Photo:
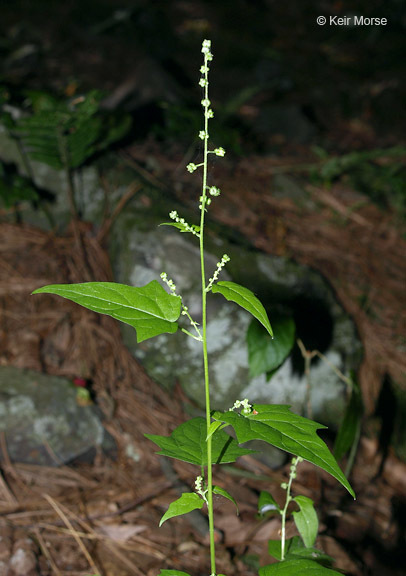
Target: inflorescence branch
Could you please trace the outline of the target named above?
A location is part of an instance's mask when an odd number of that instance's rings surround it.
[[[193,320],[188,310],[187,306],[185,306],[180,295],[177,294],[176,290],[176,286],[172,279],[168,278],[167,272],[161,272],[160,276],[162,280],[169,288],[172,294],[181,298],[181,302],[182,310],[181,314],[189,319],[190,323],[196,331],[197,336],[182,328],[182,331],[189,336],[195,339],[195,340],[202,341],[202,335],[197,322]]]
[[[222,270],[226,264],[226,263],[230,261],[230,257],[226,254],[224,254],[221,259],[221,261],[217,262],[217,267],[214,273],[212,278],[210,278],[209,282],[206,288],[206,292],[210,291],[212,287],[214,282],[217,281],[219,275]]]

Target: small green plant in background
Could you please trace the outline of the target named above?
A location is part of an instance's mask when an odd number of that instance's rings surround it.
[[[194,486],[171,504],[161,519],[161,525],[171,518],[184,515],[194,510],[207,510],[209,523],[210,559],[210,576],[224,576],[216,570],[215,527],[213,494],[220,495],[237,505],[235,498],[221,487],[215,485],[213,477],[214,466],[233,462],[252,451],[240,446],[251,440],[261,440],[295,456],[286,489],[286,503],[281,508],[272,500],[282,519],[282,542],[269,549],[279,562],[260,569],[260,576],[283,574],[293,576],[310,570],[314,576],[335,575],[320,563],[320,558],[313,548],[318,524],[311,500],[303,496],[292,497],[291,488],[297,466],[302,459],[315,464],[333,476],[354,496],[354,492],[335,459],[316,432],[324,426],[291,412],[287,405],[251,404],[248,399],[238,400],[226,411],[213,410],[211,404],[207,331],[207,299],[217,294],[248,311],[272,339],[273,331],[265,309],[253,292],[235,282],[218,280],[229,259],[226,253],[221,257],[210,277],[205,273],[204,244],[206,219],[211,203],[217,200],[221,193],[219,188],[209,181],[208,160],[210,155],[221,157],[225,155],[224,148],[210,146],[209,122],[214,116],[209,96],[209,67],[213,58],[210,41],[204,40],[202,48],[204,61],[200,69],[201,77],[199,83],[203,90],[202,104],[204,124],[199,134],[203,147],[201,163],[188,163],[187,170],[191,173],[202,171],[202,187],[198,202],[199,222],[190,224],[175,211],[170,212],[170,222],[164,223],[193,236],[200,247],[201,291],[202,316],[198,319],[192,317],[186,303],[167,272],[162,272],[161,279],[165,287],[155,280],[140,288],[114,283],[93,282],[80,284],[52,285],[37,289],[34,293],[56,294],[73,301],[91,310],[111,316],[134,327],[139,342],[163,333],[174,333],[180,328],[187,338],[193,338],[201,343],[206,408],[204,417],[193,418],[181,424],[168,436],[148,434],[148,438],[161,448],[158,454],[196,465],[197,471]],[[293,515],[301,537],[302,545],[286,539],[285,528],[290,502],[295,502],[299,509]],[[178,570],[163,568],[159,576],[191,576]],[[283,360],[285,351],[276,353],[278,366]],[[228,426],[234,430],[235,439],[225,431]],[[294,553],[300,548],[304,549],[301,554]],[[261,508],[266,497],[262,495]]]
[[[354,189],[364,194],[379,206],[392,209],[403,222],[406,217],[406,197],[404,193],[406,182],[406,170],[404,162],[406,155],[406,149],[403,145],[385,149],[377,149],[365,151],[356,151],[340,156],[329,157],[326,151],[317,147],[313,149],[322,162],[316,167],[311,168],[311,174],[314,180],[322,182],[324,186],[331,186],[332,182],[346,178]]]
[[[12,112],[13,106],[9,103],[10,95],[4,87],[0,92],[0,122],[17,145],[26,174],[25,178],[16,175],[12,183],[3,177],[0,171],[0,194],[8,203],[27,199],[29,190],[31,201],[35,187],[35,178],[32,166],[32,161],[40,162],[56,170],[64,171],[66,177],[68,199],[72,216],[77,216],[77,206],[74,173],[95,155],[107,149],[110,145],[123,137],[131,127],[131,119],[129,115],[108,113],[102,110],[101,104],[105,94],[97,90],[70,99],[62,99],[43,91],[29,91],[24,94],[25,109]],[[13,197],[9,190],[13,186]]]
[[[294,457],[291,463],[288,481],[281,484],[282,489],[286,491],[286,497],[282,508],[268,491],[261,491],[258,504],[258,510],[261,515],[277,513],[281,516],[281,539],[268,541],[268,553],[282,564],[275,564],[263,567],[259,572],[260,576],[279,574],[293,574],[295,570],[299,570],[299,574],[303,573],[308,569],[319,576],[323,575],[330,576],[338,573],[330,569],[334,562],[332,558],[314,547],[318,532],[318,517],[312,500],[308,497],[299,495],[295,497],[292,496],[292,484],[296,476],[298,465],[304,460],[300,457]],[[300,536],[296,536],[286,539],[286,523],[289,507],[292,502],[298,508],[291,513]]]

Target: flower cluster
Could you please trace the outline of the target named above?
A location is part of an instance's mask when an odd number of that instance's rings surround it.
[[[187,170],[191,173],[193,173],[198,167],[199,166],[194,163],[189,163],[187,166]]]
[[[182,329],[184,332],[193,338],[198,341],[202,341],[202,336],[199,327],[198,322],[194,321],[189,312],[188,307],[183,304],[183,301],[182,304],[182,310],[181,314],[189,319],[190,323],[195,330],[197,334],[197,336],[194,335],[184,329]]]
[[[211,51],[211,40],[204,40],[202,46],[202,52],[204,55],[204,63],[200,68],[201,77],[199,81],[199,86],[204,89],[204,96],[201,101],[201,104],[204,110],[205,126],[203,130],[200,130],[198,135],[200,139],[206,142],[209,138],[208,124],[208,120],[214,118],[214,113],[211,107],[211,102],[208,96],[209,81],[208,77],[209,69],[209,63],[213,58]],[[191,174],[200,167],[206,165],[207,159],[207,154],[214,154],[223,158],[225,154],[224,148],[220,147],[213,150],[207,150],[207,146],[205,143],[205,157],[204,162],[197,164],[192,162],[187,165],[187,169]],[[202,210],[206,210],[206,205],[209,206],[211,202],[211,198],[206,197],[206,190],[200,198],[199,208]],[[214,186],[207,188],[211,196],[217,196],[220,194],[220,190]]]
[[[206,503],[207,505],[207,496],[206,496],[208,491],[207,488],[204,488],[203,483],[203,477],[199,475],[196,479],[195,484],[195,490],[197,494],[199,494]]]
[[[243,399],[245,400],[236,400],[232,408],[229,409],[229,411],[233,411],[236,409],[242,408],[242,414],[244,415],[248,415],[252,413],[253,411],[252,406],[247,398]]]
[[[199,86],[204,87],[205,94],[204,98],[200,101],[204,109],[204,114],[207,119],[214,117],[214,113],[210,107],[211,103],[208,97],[208,88],[209,84],[208,75],[209,69],[208,62],[212,60],[213,56],[210,50],[211,46],[211,41],[207,40],[203,40],[202,51],[204,55],[204,65],[200,69],[202,76],[199,81]],[[199,137],[203,139],[208,138],[208,134],[204,131],[199,133]]]
[[[221,259],[221,261],[217,262],[217,267],[214,273],[212,278],[210,278],[209,282],[206,288],[206,292],[210,291],[214,282],[217,281],[219,274],[226,264],[226,263],[230,261],[230,257],[226,254],[224,254]]]
[[[202,210],[206,210],[205,206],[208,205],[210,205],[211,201],[211,198],[207,198],[207,196],[205,196],[201,195],[199,198],[199,209]]]
[[[167,274],[166,272],[162,272],[160,275],[160,277],[163,281],[169,288],[172,293],[172,294],[177,295],[176,292],[176,286],[172,280],[173,279],[168,278]]]
[[[221,192],[219,188],[215,186],[210,186],[212,187],[208,187],[209,193],[212,196],[217,197],[219,196]]]
[[[289,484],[285,482],[281,484],[281,488],[285,490],[288,490],[289,486],[296,477],[297,475],[297,467],[299,463],[303,461],[303,458],[299,456],[293,458],[291,463],[290,470],[289,480]]]
[[[211,41],[209,40],[204,40],[202,45],[202,49],[201,51],[205,56],[205,61],[211,61],[213,58],[213,56],[210,50],[211,48]]]
[[[180,224],[182,231],[187,232],[189,232],[198,237],[199,237],[199,233],[197,232],[196,227],[190,225],[186,222],[184,218],[179,217],[179,216],[176,210],[174,210],[169,213],[169,217],[177,223]]]

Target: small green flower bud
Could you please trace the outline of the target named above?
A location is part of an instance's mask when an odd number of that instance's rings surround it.
[[[206,54],[206,55],[210,53],[211,43],[211,41],[209,40],[204,40],[202,44],[202,53]]]
[[[224,149],[225,148],[219,147],[214,150],[214,153],[218,156],[224,157],[224,156],[226,152]]]

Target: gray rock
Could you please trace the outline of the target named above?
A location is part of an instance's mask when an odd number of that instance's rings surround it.
[[[232,257],[221,277],[244,285],[256,293],[267,309],[271,322],[273,314],[284,310],[294,315],[298,334],[308,348],[319,348],[331,363],[345,373],[357,367],[360,360],[361,348],[354,325],[338,303],[328,285],[321,276],[308,268],[286,259],[267,255],[229,241],[223,236],[209,234],[207,239],[206,268],[209,277],[215,269],[217,262],[225,252]],[[166,199],[152,195],[149,203],[138,199],[121,214],[115,224],[111,240],[111,253],[117,281],[139,286],[159,277],[163,270],[173,279],[193,318],[197,321],[201,319],[199,251],[196,238],[189,234],[181,234],[173,228],[157,225],[168,220],[168,212],[178,207]],[[303,373],[303,363],[297,352],[285,362],[268,383],[264,375],[252,379],[249,374],[246,334],[251,318],[249,313],[218,295],[209,295],[208,302],[208,344],[212,406],[219,409],[227,409],[238,399],[246,397],[255,402],[288,403],[299,413],[306,413],[306,383]],[[179,331],[174,335],[162,335],[137,345],[135,332],[131,327],[123,325],[124,341],[136,358],[140,360],[152,378],[170,390],[178,381],[186,393],[201,409],[204,405],[204,395],[201,344]],[[311,405],[314,419],[336,428],[341,419],[346,400],[345,386],[327,364],[315,360],[312,369]],[[191,223],[196,223],[188,215],[181,213]],[[153,205],[153,209],[144,209],[145,204]]]
[[[5,433],[8,453],[12,461],[54,466],[82,456],[94,448],[102,446],[106,436],[97,409],[93,406],[79,406],[76,400],[76,390],[68,380],[31,371],[26,371],[11,367],[0,367],[0,429]]]

